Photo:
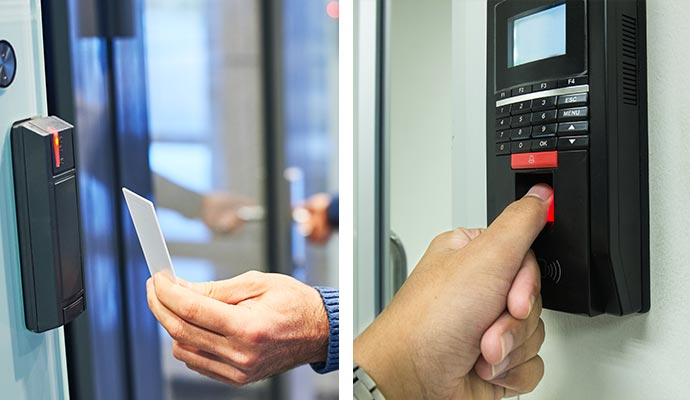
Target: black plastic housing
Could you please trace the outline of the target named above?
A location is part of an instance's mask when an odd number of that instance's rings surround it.
[[[487,198],[488,222],[493,221],[508,204],[520,197],[535,183],[546,182],[553,186],[555,195],[554,224],[549,222],[532,246],[542,269],[542,295],[545,308],[592,316],[603,313],[618,315],[647,312],[650,308],[649,255],[649,226],[646,37],[645,1],[641,0],[488,0],[487,53]],[[554,168],[528,169],[511,169],[511,155],[496,155],[497,98],[513,89],[541,82],[580,77],[589,84],[589,148],[558,152],[558,166]],[[504,32],[505,11],[554,6],[564,3],[579,19],[567,22],[568,54],[562,57],[533,62],[521,68],[511,69],[504,66],[505,36],[497,37],[496,31]]]
[[[77,170],[72,125],[52,116],[19,122],[12,127],[11,139],[23,294],[26,326],[31,331],[42,332],[59,327],[71,321],[86,309],[83,276]]]

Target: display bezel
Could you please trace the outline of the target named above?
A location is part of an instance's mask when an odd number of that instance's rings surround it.
[[[495,25],[495,80],[496,84],[495,91],[532,82],[537,82],[584,74],[587,70],[587,51],[586,6],[584,0],[507,0],[496,5],[494,27]],[[566,50],[565,54],[538,60],[510,67],[508,61],[511,50],[509,33],[512,37],[511,21],[537,13],[563,4],[566,4]]]

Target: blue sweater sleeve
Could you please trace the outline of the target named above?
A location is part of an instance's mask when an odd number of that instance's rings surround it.
[[[325,306],[329,322],[329,335],[327,359],[325,362],[311,364],[311,366],[317,373],[322,374],[334,371],[339,369],[339,289],[323,287],[315,287],[321,296]]]
[[[339,228],[339,194],[332,195],[332,199],[327,209],[327,218],[329,225],[333,228]]]

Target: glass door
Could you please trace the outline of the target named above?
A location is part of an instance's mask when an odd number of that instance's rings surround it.
[[[390,301],[420,258],[435,235],[451,228],[451,191],[452,183],[451,150],[454,145],[451,130],[451,74],[452,2],[448,0],[433,2],[421,2],[410,0],[360,1],[356,13],[356,71],[355,216],[356,243],[355,308],[356,330],[361,331]]]
[[[154,191],[161,226],[169,247],[176,273],[188,281],[206,281],[227,279],[252,269],[267,271],[266,226],[261,214],[244,223],[223,215],[223,208],[233,211],[241,207],[257,210],[264,205],[266,168],[264,161],[263,105],[260,6],[255,2],[145,0],[144,4],[147,90],[151,140],[149,150]],[[166,399],[219,398],[265,399],[270,393],[270,380],[239,389],[214,381],[188,369],[172,356],[172,340],[161,326],[159,333]]]
[[[309,246],[292,222],[292,209],[317,192],[337,193],[337,48],[337,21],[327,16],[327,1],[227,1],[145,0],[145,34],[151,143],[149,149],[153,181],[160,221],[178,275],[190,281],[226,280],[249,270],[285,273],[312,285],[337,286],[337,236],[324,247]],[[172,357],[170,336],[161,328],[159,333],[165,391],[167,399],[265,399],[324,399],[337,397],[337,375],[320,377],[307,366],[243,388],[234,388],[199,375]]]

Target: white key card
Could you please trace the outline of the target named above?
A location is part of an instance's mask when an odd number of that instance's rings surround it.
[[[123,193],[143,251],[151,276],[158,272],[163,272],[176,282],[176,278],[168,249],[159,224],[153,203],[145,198],[125,188],[122,188]]]

